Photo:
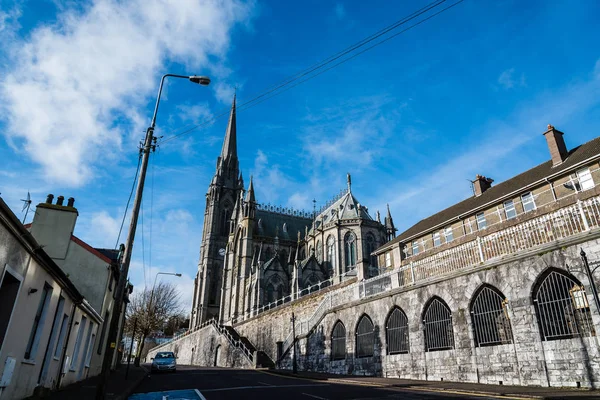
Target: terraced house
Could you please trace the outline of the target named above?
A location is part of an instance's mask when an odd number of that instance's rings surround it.
[[[492,179],[478,175],[473,182],[473,196],[419,222],[395,237],[387,235],[385,243],[370,254],[378,267],[378,275],[358,274],[268,310],[251,314],[240,320],[206,322],[195,328],[183,338],[163,346],[179,353],[182,362],[204,365],[231,365],[251,367],[272,363],[291,369],[295,358],[299,369],[376,376],[518,385],[597,387],[600,376],[598,332],[600,325],[600,315],[593,273],[600,262],[600,137],[571,149],[567,149],[562,132],[549,125],[544,135],[549,150],[550,160],[499,184],[494,184]]]

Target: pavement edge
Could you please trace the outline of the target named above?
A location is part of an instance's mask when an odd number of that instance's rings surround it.
[[[144,374],[140,376],[137,380],[133,381],[123,392],[115,397],[114,400],[127,400],[129,397],[134,391],[148,375],[149,374],[149,370],[144,366],[140,365],[140,367],[144,370]]]

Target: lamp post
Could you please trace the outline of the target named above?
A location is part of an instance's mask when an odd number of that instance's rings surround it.
[[[99,383],[96,394],[96,400],[104,400],[106,395],[106,386],[108,382],[110,367],[112,363],[113,350],[116,346],[118,326],[122,308],[135,236],[143,192],[150,151],[155,149],[154,143],[156,139],[153,134],[164,81],[168,77],[187,79],[194,83],[206,86],[210,83],[210,78],[203,76],[192,76],[169,74],[164,74],[161,79],[155,107],[151,123],[147,130],[143,146],[141,150],[142,156],[140,171],[128,234],[125,246],[125,250],[116,292],[115,303],[113,307],[113,312],[110,324],[106,348],[102,366],[102,378]]]

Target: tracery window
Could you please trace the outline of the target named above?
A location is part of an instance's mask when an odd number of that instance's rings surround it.
[[[326,247],[327,245],[326,253],[327,261],[329,264],[329,268],[331,272],[331,276],[335,270],[335,241],[334,237],[331,235],[327,237]]]
[[[344,326],[341,321],[337,321],[333,329],[331,337],[331,356],[332,360],[338,360],[345,359],[346,355],[346,331]]]
[[[356,262],[356,235],[352,232],[348,232],[345,236],[344,242],[345,252],[345,263],[346,271],[348,271],[355,266]]]
[[[533,298],[541,332],[542,340],[554,340],[570,338],[581,336],[592,336],[596,334],[592,322],[589,305],[584,287],[575,277],[556,269],[550,269],[540,277],[534,289]]]
[[[231,208],[229,204],[226,204],[224,208],[224,209],[221,210],[220,220],[219,224],[220,224],[219,230],[220,228],[220,234],[222,235],[226,235],[230,233],[230,224],[231,216],[232,212],[230,208]]]
[[[322,245],[320,240],[318,240],[316,244],[316,255],[317,261],[322,262]]]
[[[387,354],[395,354],[408,353],[409,349],[408,322],[406,314],[398,307],[394,307],[394,308],[387,318],[386,327],[386,332]]]
[[[366,244],[367,242],[366,248],[367,258],[369,259],[370,265],[373,269],[378,267],[377,258],[374,254],[372,254],[376,249],[377,248],[377,244],[374,236],[370,233],[366,235]]]
[[[471,306],[471,312],[476,346],[489,346],[512,343],[512,332],[508,312],[508,302],[506,298],[500,291],[493,287],[488,285],[482,285],[475,294]]]
[[[448,306],[439,297],[435,297],[428,302],[423,317],[425,340],[425,350],[428,351],[446,350],[454,348],[454,341],[451,312]]]
[[[366,314],[361,317],[357,326],[356,335],[356,357],[368,357],[373,356],[374,348],[374,326],[370,318]]]

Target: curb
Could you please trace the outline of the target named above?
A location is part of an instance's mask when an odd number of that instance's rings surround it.
[[[148,374],[148,369],[145,367],[140,365],[140,367],[144,370],[144,374],[136,380],[131,383],[123,392],[115,397],[114,400],[127,400],[128,398],[147,376]]]

